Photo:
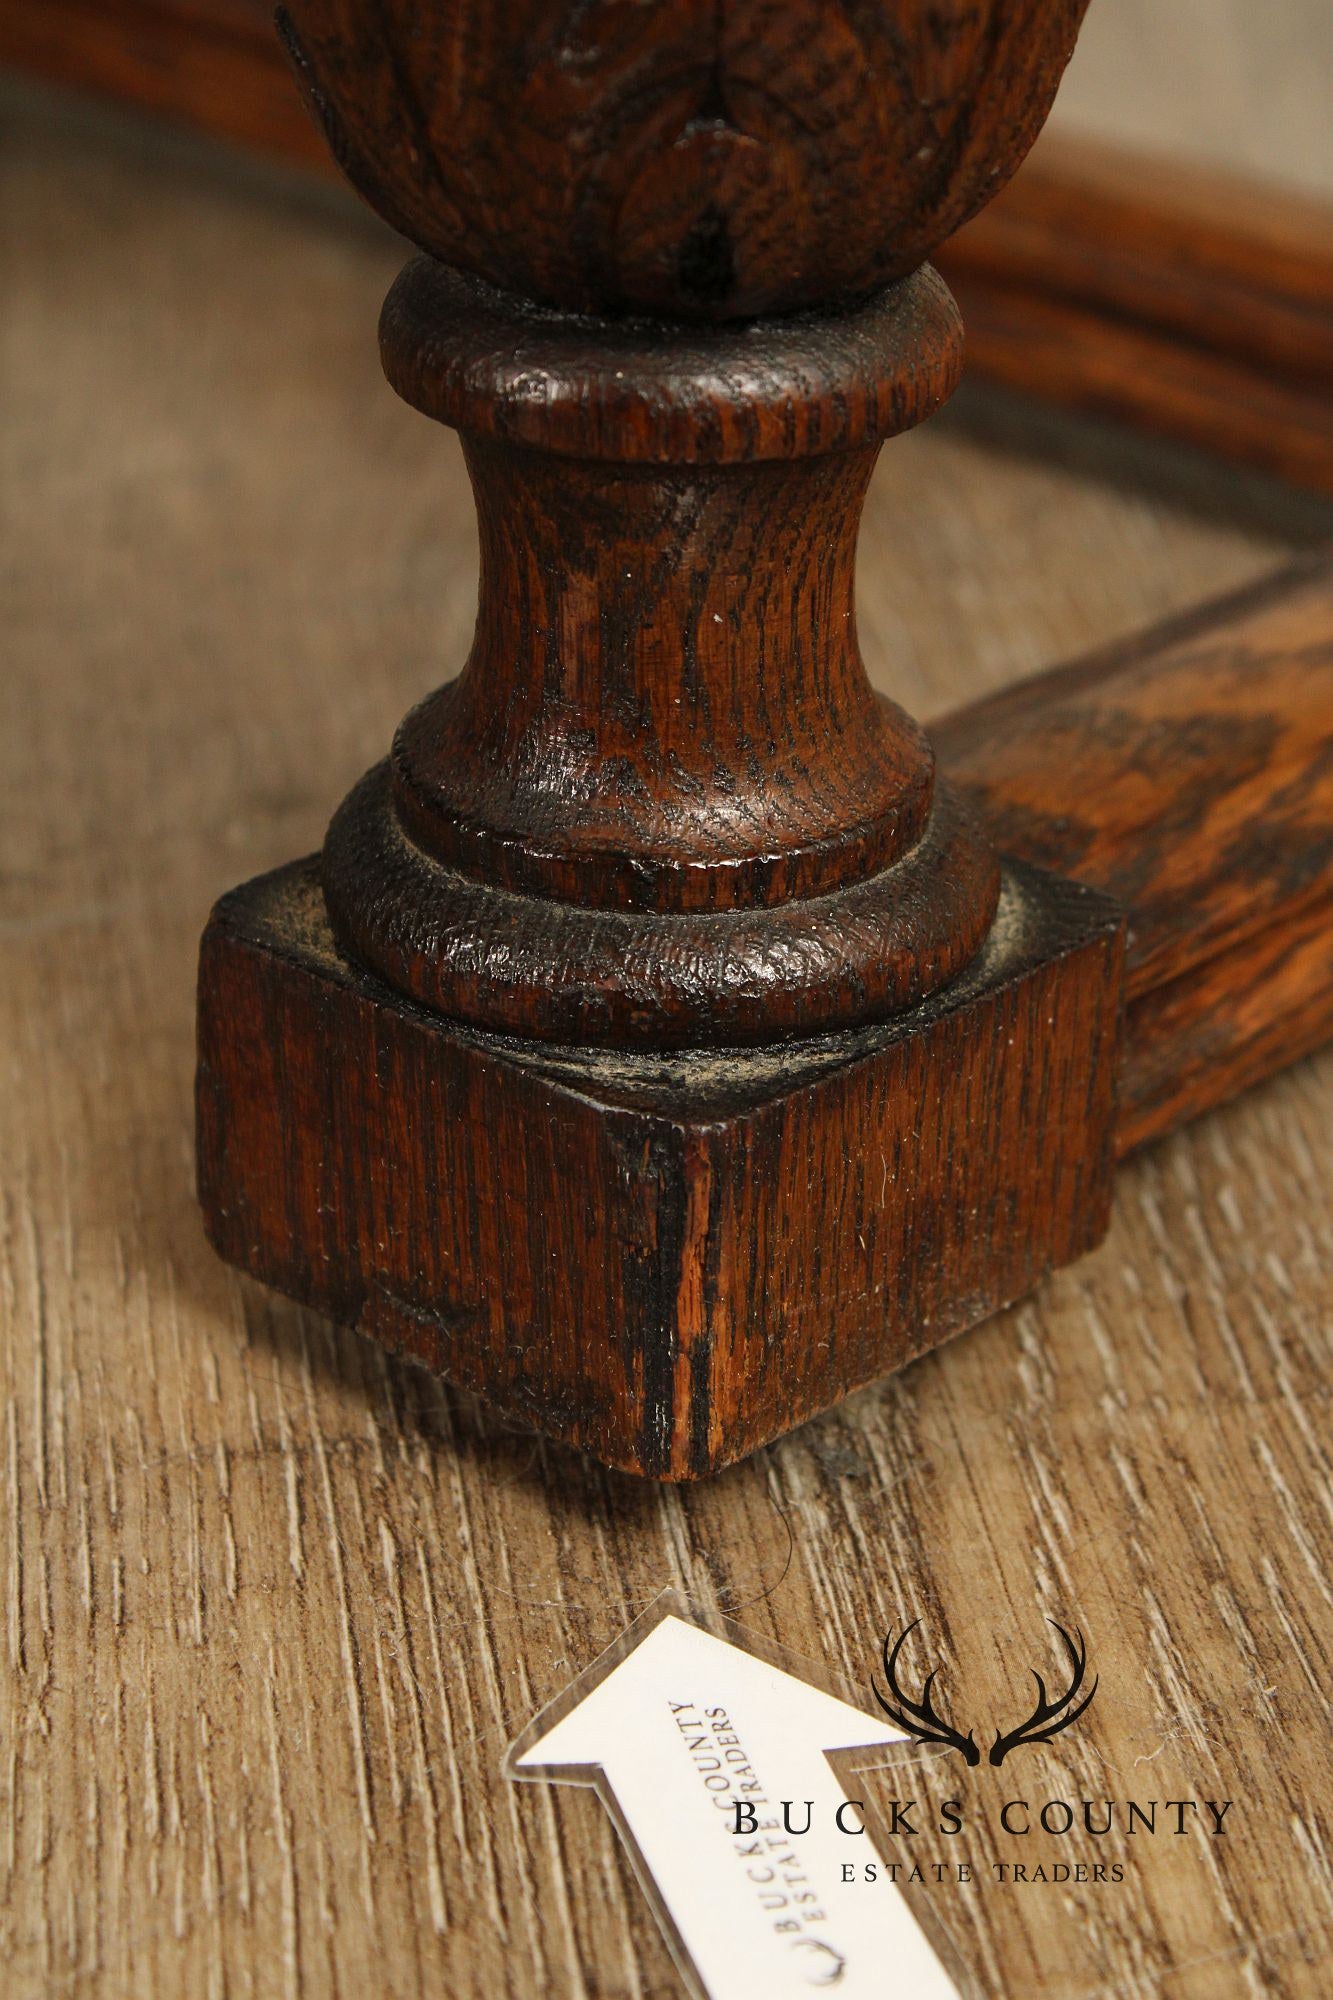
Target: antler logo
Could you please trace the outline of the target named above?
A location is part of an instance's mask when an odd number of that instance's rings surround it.
[[[1031,1671],[1039,1699],[1027,1719],[1008,1732],[997,1731],[989,1755],[989,1764],[997,1767],[1019,1744],[1046,1742],[1075,1722],[1089,1706],[1098,1687],[1098,1676],[1079,1700],[1086,1669],[1086,1648],[1080,1630],[1073,1637],[1053,1619],[1047,1619],[1062,1640],[1069,1657],[1070,1677],[1065,1693],[1051,1700],[1041,1674]],[[885,1675],[892,1700],[886,1698],[872,1677],[872,1689],[880,1706],[892,1721],[921,1742],[940,1744],[958,1751],[969,1766],[978,1765],[982,1757],[970,1728],[964,1736],[936,1711],[931,1697],[938,1669],[927,1674],[919,1699],[914,1701],[902,1688],[897,1677],[898,1662],[905,1642],[920,1623],[919,1618],[906,1627],[890,1649],[891,1632],[885,1636],[882,1653]]]

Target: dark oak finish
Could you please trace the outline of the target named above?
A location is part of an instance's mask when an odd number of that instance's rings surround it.
[[[911,1847],[928,1877],[971,1847],[980,1882],[907,1890],[947,1922],[965,1985],[988,1995],[1328,2000],[1333,1974],[1319,1805],[1333,1790],[1323,1575],[1333,1573],[1333,1427],[1323,1420],[1333,1299],[1333,1053],[1313,1058],[1123,1165],[1106,1245],[1006,1312],[716,1478],[668,1488],[611,1474],[226,1266],[205,1243],[191,1189],[194,945],[210,900],[230,883],[318,845],[338,775],[370,761],[442,652],[467,652],[469,496],[457,457],[375,383],[370,319],[395,270],[378,233],[326,227],[303,198],[266,200],[264,175],[171,171],[177,149],[158,135],[11,93],[5,362],[10,613],[0,680],[0,1040],[7,1057],[0,1103],[5,1749],[0,1959],[5,2000],[358,2000],[554,2000],[678,1994],[671,1958],[606,1812],[588,1790],[508,1784],[503,1746],[667,1584],[868,1690],[885,1631],[922,1619],[903,1661],[912,1692],[939,1665],[939,1705],[964,1724],[1009,1721],[1060,1651],[1046,1616],[1083,1629],[1101,1689],[1074,1731],[997,1769],[915,1761],[933,1799],[967,1786],[964,1842],[925,1819]],[[1121,450],[1043,465],[940,426],[887,453],[858,567],[866,654],[945,707],[1094,644],[1282,559],[1283,497],[1254,510],[1246,483],[1219,471],[1213,512],[1179,496],[1168,459],[1139,486],[1114,478]],[[1126,1841],[1124,1882],[1082,1892],[993,1882],[991,1860],[1104,1863],[1119,1837],[1001,1836],[997,1813],[1014,1796],[1236,1799],[1224,1837]],[[866,1776],[867,1818],[887,1826],[899,1774]]]
[[[1005,847],[1111,893],[1129,912],[1123,1035],[1111,1093],[1114,1012],[1120,987],[1109,902],[1081,905],[1045,875],[1019,877],[1067,946],[1021,944],[1012,879],[984,965],[898,1026],[725,1059],[591,1056],[476,1035],[391,1001],[335,950],[310,863],[250,885],[220,906],[205,942],[199,1090],[202,1192],[212,1240],[264,1278],[484,1391],[517,1415],[633,1470],[693,1477],[741,1451],[969,1322],[1096,1237],[1104,1194],[1102,1137],[1122,1156],[1277,1070],[1333,1033],[1333,570],[1309,563],[1107,652],[1022,683],[935,726],[942,761]]]
[[[342,0],[291,0],[278,24],[339,163],[378,210],[427,249],[392,289],[380,327],[385,374],[411,404],[462,432],[481,517],[482,583],[476,642],[462,673],[408,717],[387,766],[356,789],[334,820],[324,852],[323,883],[335,933],[351,956],[418,1001],[481,1026],[582,1045],[731,1046],[850,1027],[904,1010],[960,974],[982,947],[999,894],[997,860],[943,786],[921,732],[873,694],[855,641],[853,569],[859,510],[880,443],[935,410],[958,380],[962,336],[952,298],[922,257],[1011,174],[1031,143],[1068,57],[1085,0],[935,8],[884,3],[855,16],[802,0],[617,12],[542,0],[475,16]]]
[[[305,114],[288,65],[283,60],[272,30],[272,9],[265,0],[7,0],[0,12],[0,62],[197,127],[235,144],[284,158],[326,174],[329,168],[327,151]]]
[[[1013,188],[947,245],[939,260],[964,309],[973,364],[988,378],[1100,416],[1132,422],[1325,493],[1333,493],[1333,209],[1309,197],[1082,139],[1047,136]]]
[[[951,297],[928,268],[845,315],[810,315],[771,330],[666,327],[536,313],[428,259],[410,264],[385,307],[381,344],[388,378],[417,408],[462,428],[481,521],[482,579],[475,643],[462,673],[413,711],[399,731],[390,763],[370,775],[333,821],[323,871],[335,928],[352,953],[423,1003],[482,1025],[569,1042],[738,1043],[831,1029],[898,1011],[957,975],[979,950],[995,911],[999,868],[966,814],[934,780],[933,755],[920,729],[872,691],[855,637],[853,572],[860,507],[881,441],[937,408],[957,380],[962,338]]]
[[[680,1481],[710,1474],[1027,1291],[1046,1272],[1091,1248],[1107,1225],[1122,927],[1107,898],[1023,868],[1011,871],[986,951],[959,981],[897,1022],[746,1053],[617,1054],[484,1035],[398,1000],[336,950],[312,862],[251,882],[217,906],[201,949],[197,1107],[201,1203],[214,1247],[269,1283],[417,1358],[520,1420],[629,1472]]]
[[[1041,292],[1193,348],[1309,388],[1333,388],[1333,218],[1326,204],[1294,190],[1251,182],[1177,159],[1142,156],[1088,137],[1049,132],[1025,167],[1021,183],[992,204],[942,253],[952,281],[979,294],[986,286],[1015,293]]]
[[[1031,145],[1049,110],[1088,0],[936,0],[927,17],[903,0],[851,7],[820,0],[675,0],[671,6],[581,8],[565,0],[509,0],[503,8],[422,10],[413,0],[283,0],[278,21],[337,161],[370,203],[431,255],[520,295],[588,312],[635,310],[689,318],[739,318],[856,298],[909,274],[1003,185]]]
[[[1064,134],[1044,136],[1012,184],[942,249],[937,261],[965,307],[970,371],[1042,398],[1161,433],[1321,492],[1333,492],[1333,216],[1327,204],[1286,190]],[[183,119],[234,141],[328,171],[328,154],[313,131],[271,31],[269,0],[11,0],[0,16],[0,60]]]
[[[1074,885],[1009,871],[946,783],[919,728],[871,689],[855,636],[854,559],[861,506],[880,444],[936,410],[958,380],[962,334],[951,295],[922,258],[1015,169],[1047,110],[1085,0],[917,8],[898,0],[850,14],[809,3],[574,11],[548,0],[474,16],[347,0],[293,0],[278,22],[337,158],[372,204],[426,249],[392,288],[380,326],[386,376],[415,408],[460,430],[481,520],[481,588],[474,647],[459,676],[422,703],[332,821],[320,864],[258,883],[219,906],[204,942],[200,974],[199,1180],[209,1232],[224,1254],[624,1469],[676,1479],[717,1469],[1000,1304],[1095,1241],[1106,1222],[1122,928],[1114,905]]]
[[[1333,391],[1248,356],[1191,344],[1175,333],[1055,294],[975,282],[957,258],[946,258],[967,314],[971,356],[988,380],[1106,420],[1122,420],[1323,494],[1333,494]],[[1327,271],[1333,298],[1333,263]]]
[[[944,767],[974,802],[1002,850],[1091,883],[1112,896],[1131,915],[1126,967],[1127,1037],[1120,1087],[1119,1152],[1153,1139],[1318,1045],[1333,1031],[1333,568],[1323,556],[1167,624],[1133,642],[1031,680],[944,720],[932,732]]]
[[[1150,1038],[1154,989],[1167,988],[1164,1035],[1121,1116],[1125,1144],[1149,1135],[1200,1092],[1187,984],[1194,970],[1306,915],[1328,877],[1319,722],[1280,688],[1310,607],[1213,651],[1149,644],[1147,665],[1075,669],[957,721],[945,736],[970,804],[941,779],[922,731],[871,690],[855,636],[853,569],[860,508],[881,443],[933,412],[957,381],[961,333],[952,297],[922,257],[1019,163],[1044,115],[1083,8],[1064,0],[919,10],[896,0],[847,16],[803,1],[634,13],[539,4],[474,16],[353,0],[294,0],[279,23],[338,158],[375,207],[427,248],[393,286],[380,327],[385,374],[410,404],[461,431],[480,516],[482,577],[474,646],[459,676],[420,704],[334,817],[319,864],[298,864],[222,900],[204,937],[199,984],[198,1185],[211,1237],[224,1255],[622,1469],[676,1480],[714,1471],[985,1314],[1098,1240],[1108,1215],[1121,999]],[[1217,1071],[1255,1069],[1267,1046],[1252,1017],[1290,973],[1271,957],[1211,1046]],[[1122,907],[1134,921],[1135,977],[1124,986]],[[993,840],[1063,875],[999,862]]]

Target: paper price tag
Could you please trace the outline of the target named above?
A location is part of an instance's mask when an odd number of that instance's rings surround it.
[[[709,2000],[799,2000],[824,1989],[857,2000],[955,2000],[957,1989],[901,1894],[843,1878],[859,1816],[827,1753],[847,1769],[886,1763],[905,1735],[765,1658],[732,1626],[726,1638],[701,1627],[670,1593],[537,1717],[509,1752],[506,1768],[512,1778],[593,1784],[615,1820],[688,1984]],[[793,1826],[809,1831],[784,1830],[783,1801],[797,1802]]]

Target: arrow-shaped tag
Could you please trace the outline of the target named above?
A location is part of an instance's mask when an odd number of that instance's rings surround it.
[[[831,1988],[844,2000],[957,2000],[957,1990],[901,1895],[882,1882],[843,1881],[844,1865],[865,1853],[859,1818],[827,1754],[859,1770],[884,1763],[906,1736],[774,1663],[760,1643],[728,1623],[724,1638],[696,1623],[682,1600],[668,1592],[524,1731],[505,1760],[509,1777],[595,1785],[618,1827],[689,1986],[708,2000],[779,2000]],[[784,1831],[782,1801],[793,1801],[791,1825],[809,1832]]]

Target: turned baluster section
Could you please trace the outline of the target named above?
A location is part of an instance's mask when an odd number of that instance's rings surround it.
[[[278,24],[338,160],[375,208],[425,251],[393,288],[380,329],[386,374],[410,404],[461,432],[480,510],[481,609],[471,658],[406,720],[391,751],[335,816],[323,859],[323,889],[341,948],[403,993],[451,1018],[540,1040],[633,1048],[744,1045],[850,1029],[912,1008],[976,960],[997,910],[999,864],[935,769],[922,732],[870,689],[856,644],[852,578],[860,508],[879,445],[938,409],[958,378],[962,336],[954,302],[924,259],[1012,174],[1045,117],[1087,0],[943,0],[926,13],[902,0],[850,9],[812,0],[575,7],[553,0],[474,8],[286,0]]]
[[[977,952],[995,912],[999,868],[979,833],[935,777],[933,754],[919,727],[871,688],[856,640],[853,570],[861,505],[881,442],[937,409],[957,380],[962,338],[951,295],[928,269],[848,312],[755,329],[685,329],[537,313],[426,258],[408,267],[385,308],[381,344],[388,378],[415,407],[461,430],[480,513],[481,591],[474,648],[462,671],[406,718],[391,752],[334,819],[323,865],[328,903],[349,951],[415,999],[481,1026],[557,1040],[672,1046],[755,1042],[849,1026],[911,1005],[955,976]]]

